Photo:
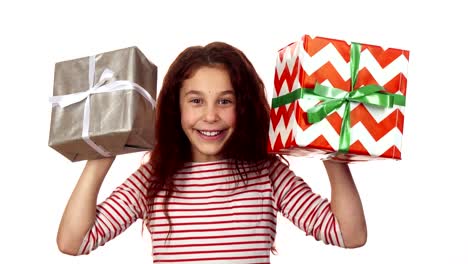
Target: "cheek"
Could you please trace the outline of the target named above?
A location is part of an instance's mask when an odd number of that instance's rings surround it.
[[[230,124],[233,127],[235,127],[236,121],[236,113],[235,109],[234,109],[227,111],[224,119],[226,123]]]
[[[193,118],[191,118],[191,116],[190,111],[184,111],[184,109],[181,109],[181,125],[184,129],[190,126]]]

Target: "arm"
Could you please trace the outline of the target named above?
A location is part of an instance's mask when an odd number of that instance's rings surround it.
[[[323,162],[328,174],[331,186],[331,208],[339,224],[343,238],[344,243],[347,248],[352,248],[359,247],[365,244],[367,237],[367,231],[365,218],[359,194],[353,180],[351,173],[347,164],[328,160]]]
[[[275,209],[280,212],[295,225],[307,234],[312,236],[318,241],[337,246],[345,247],[342,236],[339,224],[331,209],[331,205],[329,201],[313,191],[310,187],[302,178],[297,176],[287,167],[289,166],[278,160],[271,165],[270,173]]]
[[[87,232],[95,222],[97,197],[103,180],[111,166],[115,157],[88,161],[70,197],[63,214],[59,227],[57,237],[57,244],[60,251],[66,254],[77,255],[82,242]]]

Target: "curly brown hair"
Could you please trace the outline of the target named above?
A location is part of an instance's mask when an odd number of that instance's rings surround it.
[[[243,181],[247,180],[245,164],[259,164],[263,161],[271,159],[275,156],[267,152],[270,107],[266,96],[264,84],[252,64],[243,52],[227,43],[219,42],[213,42],[205,46],[192,46],[181,52],[171,65],[166,73],[157,101],[155,131],[155,145],[150,157],[150,164],[152,168],[152,177],[148,197],[148,205],[152,204],[155,197],[161,190],[165,190],[164,211],[170,222],[167,212],[167,202],[174,190],[173,181],[173,175],[183,167],[184,163],[192,161],[191,145],[181,126],[181,117],[179,101],[179,96],[183,81],[191,77],[198,68],[205,67],[223,67],[228,73],[235,92],[236,104],[236,125],[233,133],[223,149],[223,156],[234,161],[236,169]]]

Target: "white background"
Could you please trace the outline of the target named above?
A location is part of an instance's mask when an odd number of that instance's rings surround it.
[[[304,235],[289,222],[280,217],[278,224],[277,247],[280,255],[272,256],[272,263],[468,263],[468,235],[466,151],[466,133],[462,126],[466,121],[467,76],[466,27],[468,20],[465,9],[456,1],[386,1],[252,1],[69,1],[18,1],[0,4],[0,50],[2,167],[0,191],[1,214],[0,221],[0,263],[151,263],[149,237],[146,231],[141,233],[141,220],[119,237],[87,256],[71,257],[59,253],[55,241],[56,231],[65,205],[85,162],[72,163],[47,146],[51,108],[47,98],[52,95],[54,66],[56,62],[136,45],[159,67],[158,88],[170,62],[186,47],[221,40],[238,47],[251,59],[269,89],[273,89],[273,75],[277,50],[307,34],[316,35],[410,50],[407,101],[402,161],[377,161],[351,166],[364,205],[368,226],[368,242],[363,248],[347,250],[325,245]],[[291,168],[309,183],[315,191],[329,197],[329,187],[327,177],[320,161],[315,159],[293,158]],[[138,167],[143,153],[118,156],[103,185],[99,200],[103,199]]]

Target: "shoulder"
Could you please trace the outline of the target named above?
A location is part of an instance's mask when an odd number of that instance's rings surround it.
[[[147,193],[146,192],[149,187],[152,177],[152,168],[150,164],[148,163],[143,163],[129,176],[124,184],[128,187],[132,189],[136,189],[143,193]]]
[[[280,156],[276,155],[275,155],[270,158],[261,162],[257,164],[257,169],[262,170],[260,171],[266,172],[271,176],[273,176],[286,171],[288,172],[290,171],[288,161],[284,158]]]
[[[144,178],[148,180],[152,177],[153,172],[152,167],[149,163],[142,163],[139,167],[133,174],[134,176],[135,174]]]
[[[289,164],[287,160],[283,157],[276,155],[274,156],[265,162],[265,166],[271,171],[275,171],[279,169],[283,169],[288,168],[289,170]]]

